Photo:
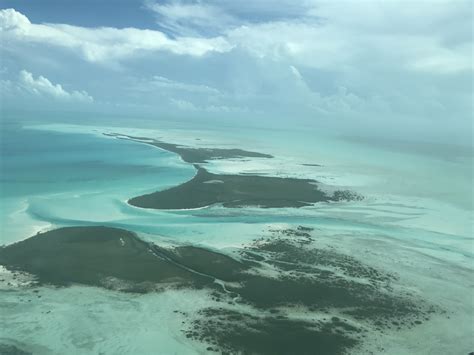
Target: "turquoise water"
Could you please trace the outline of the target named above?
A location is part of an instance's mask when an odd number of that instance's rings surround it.
[[[98,224],[125,228],[137,232],[144,238],[163,243],[193,243],[229,251],[265,234],[270,229],[295,224],[314,226],[319,246],[329,245],[376,266],[396,272],[407,285],[450,312],[450,321],[441,318],[414,332],[391,334],[391,341],[382,345],[393,354],[423,353],[444,354],[452,350],[452,339],[456,337],[459,353],[467,353],[473,346],[469,332],[458,332],[458,328],[469,329],[472,318],[472,291],[470,287],[474,255],[472,234],[471,154],[457,150],[438,155],[432,146],[426,155],[423,144],[407,150],[393,145],[384,146],[372,141],[356,141],[342,137],[326,137],[303,131],[228,130],[224,127],[206,131],[192,132],[182,129],[161,132],[164,140],[185,139],[192,142],[198,135],[205,144],[228,145],[274,154],[276,159],[225,166],[224,162],[211,163],[210,168],[232,171],[254,166],[268,173],[294,173],[299,176],[317,177],[321,182],[339,184],[363,193],[367,198],[362,202],[322,204],[302,209],[228,209],[217,206],[198,210],[180,211],[155,211],[130,207],[125,200],[137,195],[177,185],[191,178],[195,172],[193,167],[181,161],[176,155],[145,144],[105,137],[102,128],[86,127],[61,131],[57,128],[31,129],[14,124],[2,128],[0,200],[1,244],[8,244],[28,237],[41,230],[63,226]],[[203,350],[186,341],[179,330],[180,321],[172,309],[187,309],[191,312],[206,305],[205,296],[170,292],[131,299],[126,295],[90,288],[78,287],[60,290],[49,289],[42,291],[46,298],[25,305],[24,301],[32,291],[22,290],[2,294],[4,304],[11,305],[3,313],[12,325],[0,335],[11,343],[16,341],[39,354],[90,353],[91,349],[97,352],[149,353],[153,348],[167,349],[168,353],[193,354]],[[47,318],[43,314],[45,307],[62,310]],[[300,163],[320,163],[323,167],[303,168]],[[166,320],[165,324],[155,321],[154,312]],[[112,323],[115,334],[107,332]],[[115,128],[122,133],[129,132],[124,128]]]
[[[67,224],[74,221],[85,222],[107,222],[113,219],[120,219],[123,214],[133,215],[140,212],[130,208],[125,212],[127,205],[123,202],[134,195],[168,187],[187,180],[194,175],[194,169],[187,164],[182,163],[175,155],[147,145],[113,139],[108,139],[89,134],[68,134],[11,127],[4,130],[1,145],[1,196],[0,203],[1,213],[2,243],[7,243],[31,236],[32,230],[28,228],[28,219],[33,226],[46,222],[54,224]]]
[[[409,227],[417,229],[409,242],[426,240],[422,235],[432,232],[434,240],[440,235],[447,235],[452,245],[459,246],[459,254],[472,253],[472,249],[455,242],[470,237],[469,203],[473,201],[467,192],[471,191],[468,156],[452,154],[439,160],[418,153],[375,149],[370,145],[319,136],[301,131],[288,132],[272,131],[266,135],[257,130],[221,131],[199,132],[206,141],[207,135],[229,142],[239,142],[243,147],[273,154],[287,159],[283,164],[292,163],[304,174],[317,170],[316,178],[322,182],[353,183],[350,187],[372,198],[355,205],[334,205],[322,204],[306,209],[261,210],[257,209],[227,209],[216,207],[193,211],[157,211],[140,209],[129,206],[126,201],[133,196],[177,185],[191,178],[195,172],[193,167],[183,162],[174,154],[145,144],[105,137],[99,128],[89,130],[89,134],[22,128],[18,125],[8,125],[3,128],[1,154],[1,209],[2,243],[8,243],[27,238],[39,230],[56,226],[87,224],[102,224],[127,228],[144,233],[169,237],[173,239],[207,242],[214,229],[229,228],[227,240],[232,240],[233,234],[239,240],[238,226],[243,224],[306,223],[342,228],[369,228],[386,231]],[[304,170],[297,166],[303,162],[321,163],[323,167]],[[281,169],[271,165],[273,160],[266,160],[267,169]]]

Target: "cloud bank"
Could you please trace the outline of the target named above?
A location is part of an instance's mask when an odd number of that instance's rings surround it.
[[[139,114],[141,109],[156,116],[206,117],[233,120],[293,121],[297,124],[324,123],[342,128],[391,132],[399,130],[401,134],[423,134],[468,136],[472,128],[472,85],[473,79],[472,2],[463,0],[403,2],[306,0],[301,2],[285,0],[247,2],[243,5],[231,0],[216,2],[188,1],[148,1],[142,4],[143,15],[155,20],[156,26],[152,28],[139,28],[140,18],[136,19],[137,27],[102,27],[100,22],[92,26],[34,21],[24,13],[14,9],[0,10],[0,44],[3,54],[4,80],[15,82],[15,75],[22,70],[43,75],[43,79],[25,76],[22,80],[36,86],[38,91],[61,93],[55,84],[47,85],[46,77],[81,88],[94,97],[94,105],[110,104],[114,108],[131,107]]]
[[[211,38],[201,38],[183,37],[171,39],[161,32],[152,30],[144,30],[133,28],[125,28],[121,29],[108,27],[87,28],[62,24],[34,24],[24,15],[12,9],[0,10],[0,30],[2,34],[2,40],[7,45],[12,42],[21,42],[60,47],[76,52],[86,60],[92,62],[105,62],[126,59],[147,52],[167,51],[176,54],[183,55],[200,56],[213,51],[220,52],[229,50],[230,46],[224,39],[219,37]]]

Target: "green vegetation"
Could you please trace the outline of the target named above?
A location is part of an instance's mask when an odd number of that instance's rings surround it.
[[[299,207],[308,206],[316,202],[331,200],[326,194],[318,189],[314,180],[304,179],[270,177],[246,175],[223,175],[211,173],[201,167],[197,167],[197,174],[193,179],[181,185],[165,190],[133,198],[128,201],[131,205],[144,208],[159,209],[186,209],[203,207],[219,203],[226,207],[239,207],[252,206],[264,208]]]
[[[272,230],[270,237],[260,238],[235,252],[234,257],[204,248],[187,245],[165,248],[143,241],[132,232],[115,228],[91,226],[63,228],[39,234],[23,241],[0,248],[0,264],[13,271],[32,273],[36,277],[37,283],[64,287],[76,283],[138,293],[160,291],[164,287],[208,289],[211,299],[222,306],[204,308],[185,331],[187,337],[207,343],[209,351],[236,353],[282,354],[340,354],[352,348],[362,340],[367,329],[379,331],[390,328],[413,327],[428,319],[434,308],[423,303],[415,296],[396,288],[397,280],[395,276],[366,265],[355,258],[330,249],[316,248],[312,228],[301,226],[294,228]],[[293,312],[303,312],[319,316],[302,320],[295,317]]]

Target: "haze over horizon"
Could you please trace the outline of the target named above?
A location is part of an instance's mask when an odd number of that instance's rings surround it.
[[[472,1],[370,2],[308,0],[296,3],[292,1],[262,1],[237,3],[230,1],[118,1],[113,3],[102,1],[45,1],[39,2],[2,0],[0,4],[0,26],[2,54],[0,68],[1,108],[5,115],[26,108],[40,112],[60,111],[118,114],[140,117],[221,120],[228,123],[255,122],[264,125],[322,125],[344,132],[456,143],[472,144]]]

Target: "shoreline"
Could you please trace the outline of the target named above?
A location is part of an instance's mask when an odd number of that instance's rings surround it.
[[[133,206],[150,209],[175,210],[201,208],[221,203],[225,207],[248,207],[271,208],[300,207],[309,206],[316,202],[326,202],[332,199],[315,186],[316,181],[304,179],[285,178],[254,175],[223,175],[210,173],[203,167],[197,166],[197,174],[191,179],[186,182],[171,188],[131,198],[127,202]],[[219,180],[223,182],[215,185],[206,182]]]
[[[355,258],[315,244],[311,227],[299,225],[272,231],[272,235],[258,238],[230,254],[199,246],[172,244],[166,247],[144,240],[134,233],[123,229],[99,226],[65,227],[39,234],[12,245],[0,248],[0,263],[13,273],[14,278],[24,274],[36,276],[33,283],[19,286],[39,291],[41,286],[71,287],[75,285],[93,286],[108,290],[134,294],[158,293],[167,290],[207,290],[211,305],[199,309],[181,330],[185,337],[198,343],[214,347],[215,351],[274,354],[280,350],[275,344],[306,349],[308,353],[315,348],[323,348],[327,354],[338,354],[366,344],[374,334],[382,335],[387,331],[416,328],[440,311],[414,293],[396,287],[387,289],[386,283],[399,284],[398,278],[394,275],[367,265]],[[303,321],[298,315],[303,310],[314,316]],[[279,276],[268,275],[268,268],[277,269]],[[287,332],[293,332],[298,337],[281,337]],[[254,328],[260,334],[256,339]]]
[[[167,189],[133,197],[127,200],[127,204],[140,208],[166,210],[191,210],[209,207],[218,204],[230,208],[254,207],[261,208],[299,208],[313,205],[318,202],[362,200],[360,194],[347,190],[335,190],[330,194],[319,189],[317,180],[281,177],[253,174],[213,174],[201,165],[213,160],[241,158],[245,157],[274,158],[272,155],[238,149],[185,147],[148,138],[112,133],[102,133],[106,136],[113,137],[150,145],[177,154],[182,161],[193,165],[197,173],[188,181],[176,186]],[[219,181],[219,184],[208,183],[212,181]]]
[[[272,155],[251,151],[249,151],[237,148],[214,148],[188,147],[177,144],[164,142],[154,139],[146,137],[137,137],[123,134],[113,133],[102,133],[103,135],[120,139],[124,139],[154,146],[159,148],[179,155],[184,162],[192,164],[203,164],[210,160],[222,159],[239,158],[251,157],[256,158],[265,158],[270,159],[274,157]]]
[[[374,199],[373,206],[365,204],[371,201],[366,200],[361,208],[355,208],[352,210],[345,204],[322,204],[325,208],[324,215],[334,216],[334,227],[331,225],[322,225],[316,221],[313,225],[310,220],[301,221],[287,219],[288,215],[292,213],[291,210],[281,212],[284,216],[282,221],[289,221],[289,223],[284,223],[288,228],[290,224],[305,223],[318,229],[317,235],[315,231],[317,245],[334,245],[339,251],[355,257],[363,258],[363,262],[372,262],[372,266],[378,267],[383,270],[392,270],[399,273],[400,277],[414,290],[422,297],[433,303],[438,304],[449,312],[451,320],[447,321],[443,315],[436,315],[437,319],[428,322],[413,332],[411,330],[405,329],[399,333],[395,332],[385,333],[383,345],[394,348],[392,334],[395,338],[407,336],[411,337],[409,344],[420,351],[422,351],[421,346],[416,347],[418,336],[428,335],[428,337],[421,342],[422,345],[433,350],[439,349],[433,345],[431,340],[436,341],[434,334],[441,337],[445,335],[437,330],[450,324],[453,325],[457,324],[464,330],[469,324],[465,321],[469,318],[464,315],[470,312],[465,306],[470,293],[464,286],[468,280],[468,276],[459,276],[458,274],[468,274],[469,269],[457,269],[456,265],[469,263],[472,258],[456,260],[456,256],[449,255],[443,246],[445,243],[439,243],[437,239],[431,239],[433,231],[427,236],[421,235],[415,224],[411,225],[413,219],[409,218],[409,215],[404,213],[408,209],[413,209],[419,205],[428,208],[432,206],[424,202],[416,203],[410,200],[397,198],[395,200],[391,197],[382,201]],[[172,246],[174,241],[179,241],[179,236],[186,236],[186,243],[195,244],[203,241],[208,242],[207,246],[219,245],[219,240],[226,241],[233,236],[228,229],[222,228],[222,233],[220,223],[225,221],[219,219],[220,214],[240,214],[242,212],[230,210],[226,212],[218,207],[216,210],[209,211],[205,211],[200,215],[206,215],[211,212],[215,211],[217,217],[212,219],[213,227],[217,232],[211,231],[212,234],[207,234],[209,230],[207,226],[198,229],[195,236],[193,224],[189,226],[185,223],[200,223],[199,221],[177,220],[165,220],[166,226],[172,225],[173,230],[165,229],[163,234],[167,239],[166,243]],[[233,228],[237,230],[236,234],[241,238],[246,238],[247,235],[256,235],[255,229],[250,230],[243,228],[248,218],[238,220]],[[400,202],[400,212],[403,218],[395,219],[397,212],[391,208],[385,212],[384,208],[390,206],[390,202],[394,202]],[[136,224],[132,223],[129,224],[123,223],[123,227],[130,230],[139,230],[138,226],[141,225],[141,219],[137,219]],[[230,174],[237,172],[248,163],[241,162],[235,165],[231,165]],[[162,218],[166,214],[155,214],[151,213],[149,218],[152,218],[157,224],[161,224]],[[259,212],[255,209],[250,209],[250,213],[246,208],[242,213],[246,215],[250,215],[254,213],[261,213],[266,216],[261,220],[267,220],[265,211]],[[373,222],[373,226],[367,228],[359,226],[361,222]],[[127,198],[125,193],[120,200],[123,208],[130,206],[140,208],[132,205],[125,205],[123,204]],[[442,215],[440,211],[439,216],[439,226],[443,225],[444,218],[447,214]],[[174,162],[183,161],[172,153],[169,157]],[[321,211],[320,206],[310,208],[318,215]],[[297,212],[294,213],[302,213],[308,218],[312,218],[313,213],[306,214],[304,210]],[[158,235],[162,230],[154,229],[149,233]],[[428,237],[433,244],[428,245],[422,240]],[[183,164],[182,168],[187,170],[190,177],[192,174],[188,167]],[[467,340],[461,338],[459,343],[471,344]],[[436,225],[430,224],[431,228],[435,230],[439,228],[437,223]],[[387,226],[396,228],[396,231],[387,229],[385,234],[385,229]],[[353,220],[360,223],[353,226],[349,223]],[[456,332],[452,331],[447,334],[464,336],[464,334],[453,334]],[[444,345],[440,348],[446,353],[447,345]],[[320,313],[310,313],[309,316],[318,316]],[[448,235],[444,242],[451,243]],[[187,214],[183,212],[182,216],[193,215],[191,212]],[[352,228],[355,232],[354,236],[350,235]],[[241,243],[249,244],[247,239]],[[159,238],[158,244],[164,245]],[[214,167],[210,166],[210,171],[214,171]],[[330,230],[325,238],[323,234]],[[102,292],[98,289],[90,292]],[[434,254],[436,258],[430,257],[426,257]],[[250,322],[245,314],[244,319]],[[175,305],[179,309],[183,305]],[[43,292],[43,287],[41,287],[39,292]],[[160,155],[160,151],[153,154]],[[153,238],[148,238],[144,240],[153,240]],[[271,161],[270,167],[275,164]],[[411,242],[416,239],[416,244]],[[295,312],[291,314],[296,317]],[[202,237],[197,235],[202,233]],[[442,279],[437,278],[442,275]],[[429,335],[425,331],[430,331]],[[146,233],[143,233],[144,239]],[[122,297],[128,297],[126,294]],[[417,335],[411,335],[412,332]],[[257,223],[261,223],[260,219]],[[460,246],[458,250],[462,250]],[[393,219],[388,220],[389,217]],[[44,300],[44,294],[42,300]]]

